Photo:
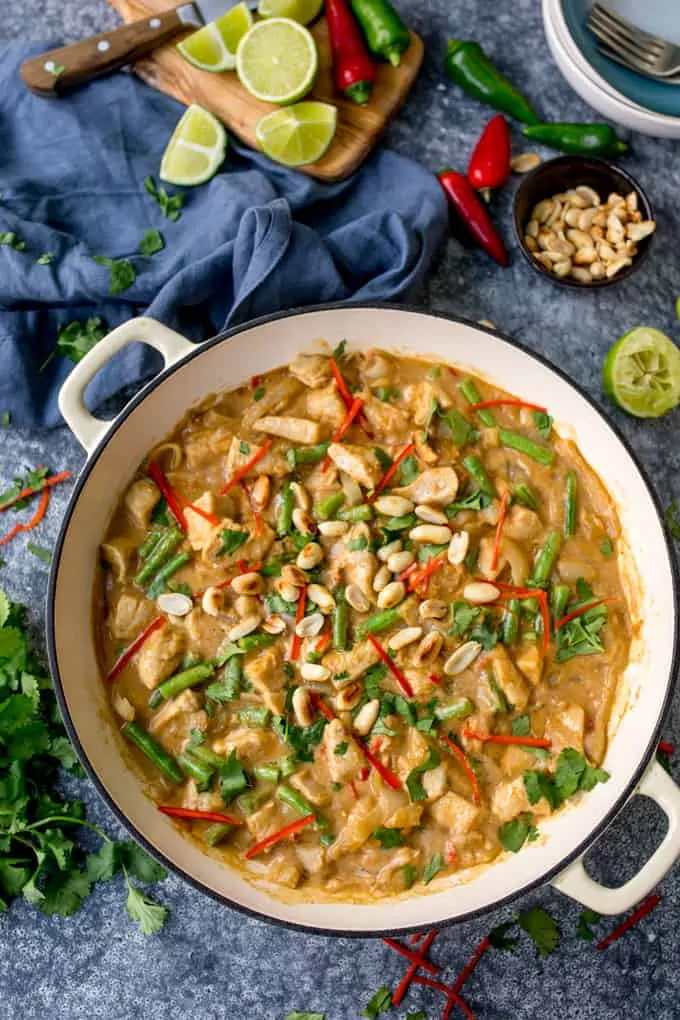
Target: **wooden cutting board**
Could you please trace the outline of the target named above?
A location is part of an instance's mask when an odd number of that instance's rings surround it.
[[[412,41],[398,68],[381,63],[369,104],[361,107],[336,92],[333,85],[327,22],[322,17],[311,28],[319,53],[319,74],[310,98],[332,103],[338,108],[337,131],[330,150],[322,160],[300,169],[312,176],[327,181],[341,180],[354,171],[369,154],[389,121],[404,102],[422,63],[424,48],[419,36],[412,34]],[[255,127],[261,117],[277,108],[253,97],[241,86],[234,72],[211,73],[194,67],[182,58],[173,43],[160,48],[134,65],[134,70],[143,80],[187,105],[197,103],[213,112],[231,131],[247,144],[256,147]],[[109,0],[127,23],[169,8],[166,0]]]

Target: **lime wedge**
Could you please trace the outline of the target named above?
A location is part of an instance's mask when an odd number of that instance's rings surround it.
[[[219,18],[195,32],[177,44],[177,49],[186,60],[198,68],[215,72],[235,69],[236,63],[236,51],[241,40],[253,24],[252,14],[246,3],[242,2],[229,10]]]
[[[200,106],[191,104],[182,116],[170,139],[161,160],[160,178],[167,183],[184,186],[198,185],[210,179],[215,173],[224,160],[227,143],[227,136],[223,125],[209,112]]]
[[[258,13],[262,18],[282,17],[293,20],[303,25],[307,25],[319,16],[324,0],[259,0]]]
[[[640,326],[628,332],[613,345],[604,362],[602,372],[603,388],[608,397],[618,406],[636,417],[649,418],[659,417],[680,403],[680,351],[668,336],[655,328]]]
[[[263,117],[256,126],[256,137],[261,150],[272,159],[288,167],[297,167],[315,162],[325,154],[329,147],[335,134],[337,118],[337,109],[329,104],[313,101],[305,101],[274,112]]]
[[[309,31],[295,21],[284,18],[269,18],[256,23],[241,40],[237,53],[237,72],[242,85],[256,98],[268,102],[282,104],[293,103],[308,93],[313,86],[318,66],[318,57],[316,45]]]

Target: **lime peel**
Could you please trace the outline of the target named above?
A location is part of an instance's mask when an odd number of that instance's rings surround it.
[[[180,119],[162,157],[159,176],[163,180],[168,183],[181,186],[191,186],[201,184],[212,178],[224,160],[227,146],[227,135],[224,127],[216,117],[199,105],[190,105]]]
[[[263,117],[256,126],[256,136],[259,147],[272,159],[286,166],[297,167],[316,162],[326,153],[334,137],[337,123],[337,109],[332,105],[315,101],[305,101],[276,111]]]
[[[680,351],[670,338],[657,329],[646,326],[639,326],[628,332],[615,343],[605,358],[602,371],[602,381],[605,394],[620,408],[637,417],[644,418],[657,418],[680,404]]]
[[[193,33],[177,44],[177,50],[189,63],[201,69],[216,72],[235,69],[236,63],[236,51],[241,40],[253,24],[253,17],[247,4],[243,2],[230,9],[219,18]]]

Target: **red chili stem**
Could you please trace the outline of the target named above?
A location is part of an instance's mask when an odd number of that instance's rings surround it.
[[[290,652],[290,659],[293,661],[297,660],[301,645],[301,639],[297,633],[297,625],[301,622],[304,617],[305,612],[306,596],[307,588],[305,584],[300,590],[298,598],[295,621],[294,629]]]
[[[491,943],[487,935],[481,941],[468,963],[461,971],[452,987],[454,992],[458,993],[472,974],[483,955],[491,948]]]
[[[592,609],[604,604],[621,600],[615,597],[607,597],[595,600],[568,613],[555,623],[555,630],[559,630],[574,619],[582,615]]]
[[[185,533],[188,529],[188,525],[181,504],[180,500],[164,474],[157,463],[152,462],[148,465],[147,472],[165,498],[169,508],[181,528]]]
[[[401,789],[402,784],[398,777],[393,774],[368,748],[362,741],[356,740],[366,758],[384,780],[392,789],[397,790]]]
[[[501,543],[502,531],[506,515],[509,497],[509,493],[506,489],[503,493],[499,509],[499,514],[490,566],[492,571],[497,570]]]
[[[311,813],[263,839],[250,848],[244,855],[246,859],[251,859],[269,847],[286,838],[295,834],[315,820],[315,814]]]
[[[37,487],[30,487],[23,490],[10,500],[0,505],[0,512],[7,510],[19,502],[36,494],[44,489],[58,484],[68,479],[72,476],[72,472],[69,470],[45,479],[41,485]]]
[[[440,732],[439,737],[457,757],[472,787],[472,796],[474,804],[479,804],[481,800],[479,787],[476,775],[465,752],[450,738],[446,735]]]
[[[413,697],[414,693],[413,689],[407,679],[391,658],[386,651],[373,635],[367,634],[368,639],[378,654],[395,678],[404,693],[409,697]]]
[[[498,114],[487,123],[473,151],[468,168],[467,175],[472,186],[477,189],[502,187],[509,179],[511,168],[511,143],[508,125],[502,114]]]
[[[243,825],[243,821],[229,815],[218,812],[204,811],[179,807],[159,805],[158,810],[165,815],[182,819],[216,822],[238,826]]]
[[[220,491],[223,495],[233,487],[233,486],[242,480],[249,472],[267,453],[273,443],[273,439],[269,438],[263,444],[253,457],[248,460],[232,477]]]
[[[602,951],[615,942],[632,927],[653,910],[661,901],[661,897],[657,894],[652,894],[625,920],[619,925],[606,937],[595,946],[598,951]]]
[[[359,104],[367,103],[376,75],[376,68],[370,56],[360,29],[348,5],[346,0],[327,0],[325,10],[331,47],[335,86],[337,90]]]
[[[442,1020],[449,1020],[454,1006],[458,1006],[469,1020],[475,1020],[474,1015],[467,1005],[453,989],[440,981],[415,975],[413,982],[433,989],[439,991],[447,997],[447,1004],[442,1014]]]
[[[394,992],[392,999],[393,1006],[399,1006],[406,994],[414,977],[421,968],[433,974],[439,973],[440,968],[424,959],[438,932],[434,930],[427,934],[419,950],[415,952],[407,949],[391,938],[382,939],[387,945],[411,960],[411,964]]]
[[[525,737],[512,735],[498,734],[480,734],[475,731],[466,728],[462,730],[462,735],[467,738],[481,741],[487,743],[493,743],[503,745],[519,745],[549,749],[551,746],[551,741],[543,738]]]
[[[385,487],[394,475],[398,469],[403,460],[415,450],[415,443],[411,442],[400,452],[392,464],[387,470],[365,502],[372,503],[378,495]]]
[[[504,267],[509,266],[509,258],[502,239],[492,222],[488,212],[465,175],[447,169],[439,175],[438,179],[450,204],[463,222],[476,242],[496,261]]]
[[[332,443],[338,443],[343,437],[361,411],[362,408],[365,403],[365,399],[361,397],[354,398],[346,416],[342,424],[332,438]],[[331,463],[331,459],[327,453],[323,459],[322,470],[325,472]]]
[[[437,570],[447,562],[447,554],[443,553],[440,555],[429,559],[422,571],[410,579],[407,591],[412,592],[417,588],[425,581],[429,579],[433,572]]]
[[[663,753],[667,755],[671,755],[675,754],[676,746],[674,743],[667,741],[660,741],[658,745],[658,749]]]
[[[105,679],[106,682],[111,682],[125,667],[150,636],[165,623],[165,616],[159,616],[154,619],[119,658],[114,665]]]
[[[466,411],[476,411],[484,409],[504,406],[521,407],[537,411],[543,413],[547,413],[547,408],[543,406],[524,401],[520,399],[510,398],[506,399],[493,399],[468,405]]]

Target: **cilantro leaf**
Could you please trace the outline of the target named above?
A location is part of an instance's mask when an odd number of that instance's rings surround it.
[[[91,882],[104,881],[112,879],[120,868],[120,856],[118,844],[105,840],[98,851],[88,854],[85,865],[86,874]]]
[[[392,849],[403,845],[403,837],[400,829],[381,827],[371,833],[371,838],[376,839],[380,844],[383,849]]]
[[[383,471],[385,472],[393,465],[393,458],[385,451],[379,447],[373,447],[373,451]]]
[[[596,912],[590,909],[584,909],[580,914],[577,922],[576,933],[576,937],[584,941],[593,942],[597,935],[592,930],[591,925],[599,923],[601,916]]]
[[[37,265],[49,265],[54,261],[55,257],[52,253],[44,252],[37,260]]]
[[[498,835],[504,850],[515,853],[519,851],[530,837],[533,827],[531,821],[531,815],[523,813],[511,820],[502,824],[498,830]]]
[[[614,547],[611,539],[607,537],[607,538],[602,541],[600,545],[600,551],[602,555],[606,558],[611,558],[614,554]]]
[[[138,923],[142,934],[148,935],[157,933],[165,924],[169,912],[167,908],[146,896],[133,884],[129,882],[129,890],[126,905],[127,912],[132,920]]]
[[[381,1013],[388,1012],[391,1007],[392,994],[385,984],[374,994],[360,1015],[370,1020],[375,1020]]]
[[[334,751],[335,756],[343,756],[347,753],[349,746],[348,741],[342,741],[335,746]]]
[[[425,800],[427,795],[422,783],[421,777],[424,772],[434,769],[440,764],[440,756],[438,751],[434,747],[429,747],[428,752],[428,756],[425,761],[415,766],[408,775],[406,780],[406,784],[411,801],[414,802]]]
[[[676,541],[680,541],[680,522],[677,499],[673,498],[664,512],[664,517],[667,529],[671,535]]]
[[[65,770],[80,776],[80,765],[79,760],[72,745],[66,736],[59,736],[52,739],[50,743],[49,749],[51,756],[57,759]]]
[[[572,796],[578,789],[587,764],[585,758],[575,748],[565,748],[560,752],[555,773],[554,781],[559,801],[562,802]]]
[[[422,1010],[414,1012],[409,1012],[406,1016],[405,1020],[427,1020],[426,1013]]]
[[[117,850],[123,865],[132,876],[144,883],[152,883],[163,881],[167,876],[167,871],[134,841],[127,841],[116,844]]]
[[[363,535],[358,538],[349,541],[347,545],[347,550],[351,552],[358,551],[362,551],[367,549],[369,544],[367,537]]]
[[[440,871],[444,870],[444,859],[442,853],[437,853],[424,867],[422,879],[424,885],[429,884]]]
[[[454,517],[457,513],[470,510],[478,511],[482,510],[491,505],[494,497],[480,489],[476,489],[469,492],[465,497],[451,504],[444,509],[449,518]]]
[[[165,248],[165,241],[162,234],[157,230],[151,229],[144,234],[140,242],[139,249],[141,254],[147,256],[152,256]]]
[[[102,265],[108,266],[110,270],[109,289],[109,295],[115,295],[120,294],[131,287],[134,283],[136,279],[136,271],[134,266],[130,260],[126,259],[113,259],[102,256],[95,256],[93,260]]]
[[[529,935],[536,945],[541,956],[546,956],[552,954],[558,946],[559,940],[559,930],[555,921],[545,910],[539,907],[535,907],[517,915],[517,922],[524,931]]]
[[[404,886],[406,890],[410,889],[416,881],[418,874],[416,866],[411,863],[408,863],[402,866],[402,873],[404,882]]]
[[[517,939],[508,937],[507,934],[515,925],[515,921],[510,921],[501,924],[492,929],[488,936],[489,941],[493,948],[503,951],[513,952],[517,944]]]
[[[452,636],[461,636],[466,633],[479,618],[482,612],[481,607],[472,605],[466,601],[456,600],[451,603],[451,626],[448,633]]]
[[[184,193],[180,192],[170,195],[162,185],[157,187],[153,177],[148,175],[144,180],[144,187],[148,194],[155,199],[159,206],[162,215],[173,221],[178,220],[181,215],[181,211],[184,201]]]
[[[531,721],[529,715],[521,715],[512,720],[511,727],[511,731],[514,736],[529,736],[531,732]]]
[[[63,325],[59,328],[55,352],[75,363],[79,362],[107,333],[107,328],[103,319],[99,317],[92,317],[83,322],[76,319]]]
[[[232,529],[223,529],[220,533],[222,544],[216,555],[221,556],[226,555],[230,555],[247,542],[249,536],[247,531]]]
[[[11,414],[9,411],[5,411],[0,414],[0,425],[3,427],[9,427],[11,423]]]
[[[39,903],[40,909],[48,915],[70,916],[79,910],[83,901],[89,894],[91,890],[91,882],[87,875],[77,867],[70,871],[54,872],[47,881],[42,891],[43,896]]]
[[[236,751],[232,750],[224,765],[220,766],[218,773],[218,780],[220,792],[225,805],[231,804],[232,799],[249,787],[249,780],[243,767],[237,758]]]
[[[553,420],[551,416],[544,412],[534,411],[533,415],[535,426],[542,438],[549,439],[552,431]]]
[[[419,473],[418,461],[415,455],[411,454],[402,461],[399,467],[399,484],[403,486],[408,485],[418,477]]]
[[[24,241],[19,239],[15,231],[5,231],[0,233],[0,245],[5,245],[20,251],[25,249],[26,245]]]

